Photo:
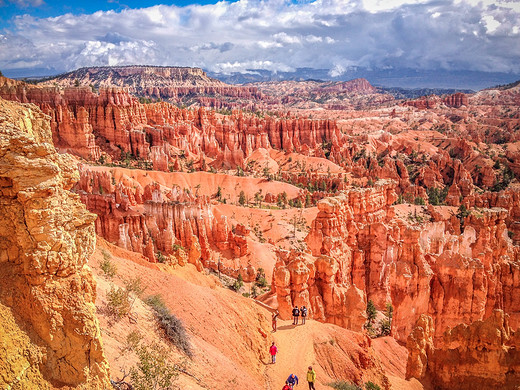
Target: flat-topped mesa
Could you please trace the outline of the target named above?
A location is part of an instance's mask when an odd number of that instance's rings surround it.
[[[81,203],[78,196],[69,191],[79,177],[75,161],[71,156],[57,153],[52,143],[49,118],[34,106],[24,105],[0,99],[0,261],[0,273],[2,280],[0,284],[0,345],[0,388],[46,388],[57,383],[80,389],[110,389],[108,367],[104,356],[94,303],[96,294],[95,284],[86,262],[95,249],[94,214],[89,213]]]
[[[216,79],[209,78],[201,68],[157,66],[122,66],[110,67],[106,67],[85,67],[50,78],[40,83],[43,85],[55,85],[56,83],[61,86],[85,85],[91,84],[97,87],[101,86],[108,87],[135,87],[139,86],[146,81],[156,85],[159,83],[163,84],[200,86],[205,85],[227,85]]]
[[[438,107],[441,103],[448,107],[459,108],[463,106],[468,106],[469,101],[467,95],[463,93],[459,92],[454,94],[446,96],[443,99],[435,95],[431,96],[427,96],[420,98],[403,102],[402,105],[414,107],[418,109],[433,109]]]
[[[191,95],[238,97],[256,100],[262,99],[262,95],[256,87],[229,85],[219,80],[209,77],[201,68],[159,66],[121,66],[117,67],[86,67],[48,79],[41,83],[48,86],[57,85],[64,87],[70,87],[79,85],[92,86],[96,88],[118,87],[125,88],[132,94],[145,97],[177,100],[178,98]]]
[[[150,179],[142,178],[138,171],[119,168],[115,171],[81,165],[80,170],[81,177],[75,189],[90,211],[98,215],[95,222],[96,233],[112,243],[131,251],[143,254],[150,262],[165,261],[182,265],[189,263],[193,264],[200,270],[204,267],[217,269],[216,252],[231,254],[236,257],[241,257],[248,253],[248,245],[239,228],[235,234],[225,216],[215,215],[208,198],[204,196],[197,196],[176,186],[169,188]],[[236,277],[240,271],[247,281],[255,275],[253,271],[239,269],[221,270]]]
[[[306,239],[310,254],[280,254],[273,278],[273,283],[282,315],[289,316],[292,305],[309,305],[312,317],[360,331],[364,321],[364,308],[369,298],[382,311],[389,302],[394,307],[392,334],[398,339],[405,340],[418,316],[424,313],[432,316],[435,326],[435,336],[441,335],[448,327],[487,318],[494,308],[500,308],[510,315],[511,324],[520,326],[520,301],[512,291],[520,286],[520,248],[513,246],[508,236],[505,222],[507,211],[499,208],[475,210],[462,220],[456,217],[456,209],[444,217],[432,208],[411,206],[407,217],[394,216],[395,182],[378,182],[375,187],[366,189],[351,189],[336,197],[324,199],[318,203],[319,212]]]

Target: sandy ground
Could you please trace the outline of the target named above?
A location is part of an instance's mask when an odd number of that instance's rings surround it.
[[[317,378],[316,389],[332,389],[323,382],[330,383],[330,378],[324,375],[324,372],[318,364],[314,351],[314,342],[324,335],[324,325],[312,320],[308,320],[305,325],[292,325],[292,321],[278,321],[278,330],[273,335],[274,340],[278,348],[276,363],[267,365],[265,373],[266,377],[266,389],[281,389],[289,375],[293,373],[299,378],[300,382],[299,388],[304,389],[308,388],[306,377],[307,368],[310,364],[316,370]]]

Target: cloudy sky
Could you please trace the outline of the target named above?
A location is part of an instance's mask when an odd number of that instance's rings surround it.
[[[198,66],[210,71],[227,73],[252,69],[265,69],[275,71],[290,71],[302,67],[328,69],[331,76],[341,75],[351,66],[384,69],[410,68],[424,70],[467,70],[520,73],[520,1],[501,0],[247,0],[214,2],[207,0],[193,4],[188,0],[158,4],[150,0],[99,1],[0,0],[0,70],[7,74],[11,71],[30,73],[36,69],[48,69],[53,73],[71,70],[84,66],[140,64]]]

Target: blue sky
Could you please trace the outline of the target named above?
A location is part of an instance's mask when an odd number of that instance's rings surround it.
[[[86,1],[56,1],[34,0],[0,0],[0,19],[2,27],[6,27],[11,19],[17,15],[28,14],[40,18],[55,17],[66,13],[79,14],[90,14],[99,11],[109,11],[107,10],[119,11],[130,8],[145,8],[160,4],[181,6],[185,6],[193,3],[202,4],[206,4],[215,3],[216,1],[201,0],[194,2],[186,0],[170,1],[158,2],[154,0],[122,0],[102,1],[98,0]]]
[[[520,0],[246,0],[196,3],[174,2],[159,4],[149,0],[112,2],[90,1],[0,0],[0,71],[28,74],[42,68],[51,73],[69,71],[83,66],[139,64],[197,66],[217,73],[246,72],[250,69],[264,69],[272,71],[290,71],[303,67],[328,69],[330,76],[340,76],[354,66],[371,69],[464,70],[491,72],[520,73]]]

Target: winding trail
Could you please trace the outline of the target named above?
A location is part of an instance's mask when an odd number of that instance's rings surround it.
[[[306,325],[292,325],[292,321],[285,321],[279,320],[277,332],[272,333],[277,347],[278,347],[278,352],[275,365],[267,362],[265,371],[266,385],[266,389],[271,390],[281,390],[288,376],[293,372],[299,379],[299,385],[294,388],[302,390],[309,388],[305,376],[309,365],[313,366],[317,372],[317,383],[315,384],[316,390],[332,389],[320,383],[318,364],[315,357],[313,340],[320,331],[320,323],[308,319]]]

